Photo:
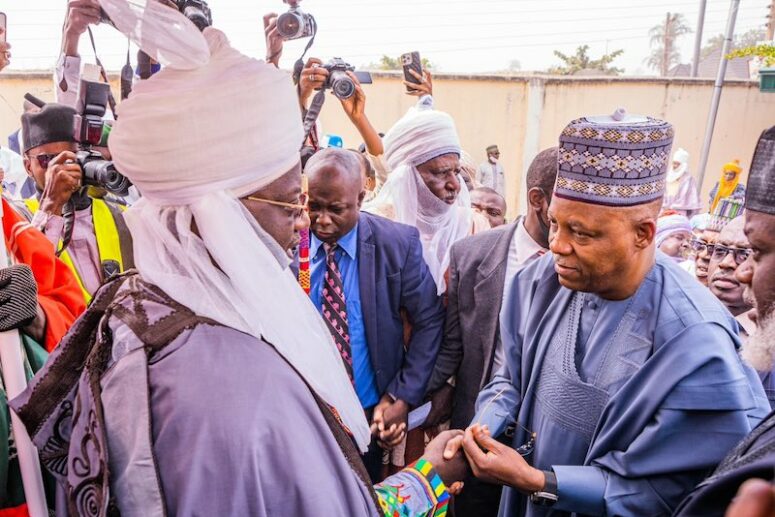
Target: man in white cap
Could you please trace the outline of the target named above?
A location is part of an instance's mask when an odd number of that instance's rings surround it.
[[[370,442],[369,428],[341,358],[322,319],[288,270],[288,255],[305,220],[301,182],[299,149],[303,134],[296,96],[287,73],[234,51],[222,33],[209,27],[203,35],[178,12],[154,2],[105,0],[101,3],[119,28],[166,68],[138,86],[122,105],[110,144],[116,166],[140,188],[144,198],[127,212],[127,222],[134,237],[138,273],[121,277],[105,285],[26,393],[14,401],[16,411],[28,427],[46,465],[64,489],[66,507],[72,515],[108,515],[114,506],[123,515],[381,515],[389,510],[405,515],[432,515],[445,509],[449,495],[444,485],[462,477],[463,460],[445,461],[441,453],[450,435],[443,436],[429,447],[427,457],[373,488],[358,455]]]
[[[364,210],[416,227],[420,233],[425,260],[437,285],[438,294],[443,294],[446,289],[445,275],[449,265],[449,255],[452,244],[468,235],[489,229],[490,225],[486,218],[472,210],[468,189],[460,176],[461,147],[454,121],[451,116],[420,103],[414,107],[388,131],[384,138],[385,153],[384,157],[390,171],[387,181],[373,201],[364,206]]]

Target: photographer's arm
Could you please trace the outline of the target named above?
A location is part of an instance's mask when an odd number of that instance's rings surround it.
[[[341,101],[344,110],[350,120],[356,128],[363,139],[369,154],[376,157],[382,155],[384,152],[383,142],[378,133],[373,127],[365,113],[366,96],[355,74],[348,71],[348,75],[356,85],[356,93],[349,98]]]
[[[263,16],[264,30],[267,50],[266,51],[266,62],[271,63],[279,68],[279,61],[282,55],[284,41],[277,28],[277,23],[278,15],[275,13],[269,13]]]
[[[63,28],[61,54],[55,69],[56,97],[58,103],[75,107],[81,63],[78,47],[81,35],[85,32],[90,24],[98,24],[100,20],[100,9],[95,0],[70,0]]]

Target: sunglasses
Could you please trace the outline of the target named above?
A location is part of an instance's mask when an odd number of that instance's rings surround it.
[[[36,159],[42,169],[47,169],[50,163],[59,154],[47,153],[43,153],[35,155],[26,155],[30,159]]]
[[[752,251],[750,248],[735,248],[716,244],[714,247],[712,255],[713,258],[718,261],[723,261],[729,253],[732,253],[736,264],[740,265],[745,262],[750,255]]]
[[[297,203],[291,203],[250,196],[245,199],[257,202],[265,203],[274,206],[284,207],[294,218],[300,218],[308,208],[308,200],[309,202],[308,194],[301,194]]]

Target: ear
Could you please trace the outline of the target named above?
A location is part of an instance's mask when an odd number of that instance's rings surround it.
[[[358,197],[358,201],[357,205],[359,209],[362,207],[363,201],[365,197],[366,193],[366,191],[365,190],[361,190]]]
[[[29,177],[34,179],[34,177],[31,168],[31,161],[25,154],[23,157],[23,161],[25,169]]]
[[[545,195],[541,189],[534,187],[529,190],[527,194],[528,203],[534,211],[539,211],[543,208],[543,204],[546,199]]]
[[[656,233],[656,220],[652,216],[641,220],[635,223],[635,244],[637,248],[644,249],[651,245],[654,241]]]

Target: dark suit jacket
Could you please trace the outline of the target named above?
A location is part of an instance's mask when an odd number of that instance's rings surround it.
[[[435,283],[424,260],[419,234],[416,228],[363,212],[359,216],[358,243],[358,257],[361,304],[370,356],[380,394],[388,393],[413,405],[418,405],[424,396],[442,339],[444,314],[441,298],[437,296]],[[403,312],[413,330],[407,347],[404,342],[404,321]]]
[[[435,391],[441,387],[451,375],[457,374],[456,385],[451,423],[453,428],[466,428],[474,415],[474,406],[477,396],[485,381],[490,377],[496,344],[500,341],[499,326],[499,314],[502,302],[508,254],[512,238],[521,219],[517,222],[471,236],[455,243],[451,250],[448,288],[447,292],[448,300],[444,340],[441,347],[428,390]]]
[[[673,516],[680,517],[722,517],[743,483],[749,479],[756,478],[775,482],[775,412],[772,412],[726,457],[715,473],[695,488],[676,510]]]

